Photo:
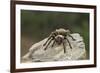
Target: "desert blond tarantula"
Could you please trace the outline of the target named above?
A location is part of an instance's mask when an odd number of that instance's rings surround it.
[[[68,30],[66,30],[62,28],[58,29],[57,29],[53,32],[51,32],[51,33],[44,44],[42,45],[46,48],[43,49],[46,50],[51,42],[53,41],[52,45],[50,46],[53,47],[56,42],[58,45],[63,44],[64,52],[65,54],[66,52],[66,48],[65,44],[66,42],[64,41],[67,41],[71,49],[72,49],[72,47],[69,40],[68,40],[67,36],[71,37],[73,41],[74,40],[76,40],[70,35],[70,31]]]

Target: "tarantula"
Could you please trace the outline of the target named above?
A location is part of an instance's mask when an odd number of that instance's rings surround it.
[[[64,52],[65,54],[66,52],[65,41],[67,40],[68,43],[71,49],[72,49],[72,47],[69,40],[68,40],[67,36],[71,37],[73,41],[74,40],[76,40],[70,35],[70,31],[68,30],[66,30],[62,28],[58,29],[55,30],[55,31],[51,33],[46,41],[43,45],[44,46],[45,46],[44,50],[46,50],[50,43],[53,41],[52,46],[51,44],[52,48],[56,42],[58,45],[63,44]]]

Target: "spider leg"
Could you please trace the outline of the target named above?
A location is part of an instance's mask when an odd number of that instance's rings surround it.
[[[72,40],[76,40],[69,34],[68,36],[72,38]]]
[[[55,43],[55,39],[52,44],[52,48],[53,47]]]
[[[72,50],[72,47],[68,39],[66,37],[66,41],[67,40],[70,47]]]
[[[63,42],[64,53],[66,53],[65,42]]]
[[[43,49],[46,50],[48,46],[51,42],[53,39],[51,39],[47,44],[45,48]]]
[[[51,36],[49,37],[48,38],[44,44],[43,45],[44,47],[51,38]]]

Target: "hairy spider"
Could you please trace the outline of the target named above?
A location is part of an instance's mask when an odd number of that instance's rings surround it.
[[[65,54],[66,52],[65,41],[67,40],[68,43],[71,49],[72,49],[72,47],[69,40],[68,40],[67,36],[71,37],[73,41],[74,40],[76,40],[70,35],[70,31],[68,30],[66,30],[62,28],[58,29],[55,30],[55,31],[51,33],[46,41],[43,45],[44,46],[45,46],[44,50],[46,50],[50,43],[53,41],[52,45],[50,46],[53,47],[56,42],[58,45],[63,44],[64,52]]]

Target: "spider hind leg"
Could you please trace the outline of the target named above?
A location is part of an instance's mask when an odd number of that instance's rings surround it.
[[[76,41],[75,40],[77,39],[73,38],[73,36],[69,34],[68,36],[72,38],[72,40]]]

